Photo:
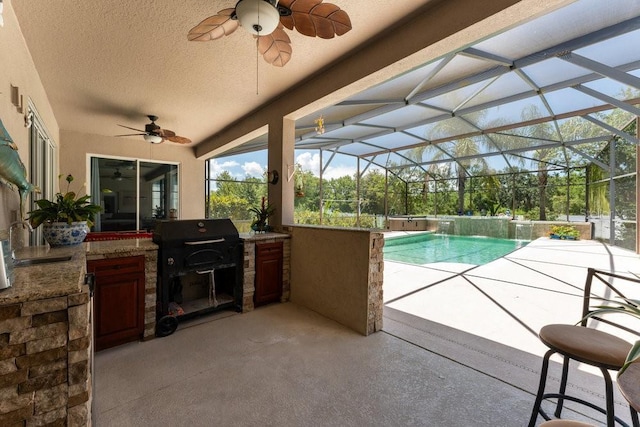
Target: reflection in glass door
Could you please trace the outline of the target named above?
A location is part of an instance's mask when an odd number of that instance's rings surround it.
[[[172,217],[178,218],[177,211],[179,201],[177,165],[137,160],[92,157],[91,162],[91,185],[92,202],[101,205],[103,209],[102,213],[96,217],[93,231],[119,231],[152,230],[156,220]]]
[[[153,223],[158,219],[177,219],[178,197],[178,192],[177,165],[146,162],[140,162],[139,177],[140,187],[140,222],[145,230],[153,228]]]

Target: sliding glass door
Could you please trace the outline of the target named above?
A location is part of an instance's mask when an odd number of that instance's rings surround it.
[[[177,219],[179,202],[178,168],[176,164],[159,163],[145,160],[131,159],[92,157],[91,162],[91,170],[92,202],[103,206],[103,211],[96,219],[93,231],[119,231],[152,230],[157,219]]]

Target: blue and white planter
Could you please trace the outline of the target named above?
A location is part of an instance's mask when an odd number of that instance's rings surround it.
[[[76,245],[82,243],[89,232],[89,228],[86,221],[82,221],[78,222],[73,222],[70,224],[63,222],[43,223],[43,236],[50,246],[65,246]]]

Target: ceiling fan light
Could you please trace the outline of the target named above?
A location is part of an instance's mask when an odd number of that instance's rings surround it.
[[[278,26],[280,19],[280,14],[276,7],[266,0],[240,0],[236,5],[235,11],[240,25],[252,34],[261,36],[271,34]]]
[[[158,144],[162,142],[163,138],[158,135],[149,134],[145,134],[144,137],[145,141],[149,142],[153,144]]]

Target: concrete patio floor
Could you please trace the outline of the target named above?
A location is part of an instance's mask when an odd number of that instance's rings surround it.
[[[632,277],[640,272],[640,257],[632,252],[595,241],[560,241],[540,238],[506,256],[482,266],[436,263],[419,266],[385,261],[384,293],[385,305],[384,330],[472,368],[504,380],[515,387],[535,393],[537,389],[541,358],[548,349],[536,336],[542,326],[552,323],[576,324],[581,317],[583,291],[588,267],[615,272]],[[575,394],[589,400],[604,402],[604,383],[598,371],[574,363],[569,379],[569,389]],[[567,405],[577,410],[575,419],[603,418],[577,405]],[[617,394],[617,414],[629,421],[627,402]],[[547,387],[557,387],[560,372],[559,363],[554,363],[551,372],[553,377]],[[552,361],[561,362],[559,357],[553,356]]]
[[[578,319],[587,266],[622,272],[640,272],[640,256],[592,241],[562,242],[539,239],[503,258],[483,266],[433,264],[415,266],[385,261],[385,306],[383,331],[366,338],[336,323],[293,303],[274,304],[240,315],[230,312],[182,324],[172,336],[141,343],[132,343],[96,353],[94,420],[96,426],[136,426],[159,425],[196,426],[225,425],[252,426],[527,426],[544,348],[535,335],[542,325],[555,322],[574,323]],[[574,365],[569,378],[571,391],[590,400],[603,399],[601,377]],[[602,417],[569,404],[562,417],[600,424]],[[617,415],[629,419],[626,402],[617,394]],[[550,388],[557,384],[559,366],[552,366]]]

